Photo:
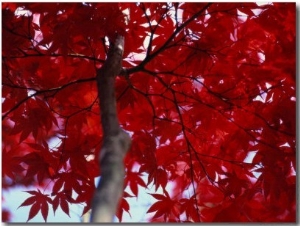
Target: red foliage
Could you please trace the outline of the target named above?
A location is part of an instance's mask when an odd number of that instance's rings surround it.
[[[38,191],[27,191],[28,193],[32,195],[32,196],[26,199],[19,207],[32,205],[31,206],[27,222],[34,217],[35,217],[40,210],[41,212],[43,217],[46,222],[47,218],[49,209],[48,203],[52,204],[53,201],[52,200],[49,196],[48,198],[49,195],[42,194],[40,190],[38,188]],[[54,203],[53,206],[54,208]]]
[[[147,210],[153,215],[149,221],[189,222],[295,222],[296,218],[296,118],[296,103],[295,78],[296,72],[295,3],[278,3],[263,5],[252,3],[66,3],[2,3],[2,172],[3,188],[8,189],[17,185],[35,185],[45,190],[27,191],[32,195],[19,206],[30,206],[28,222],[40,211],[46,222],[50,206],[55,212],[59,206],[69,216],[69,204],[83,204],[85,214],[89,209],[94,188],[94,179],[101,174],[97,161],[102,140],[100,113],[95,79],[96,71],[106,59],[107,37],[112,41],[117,33],[125,36],[125,45],[123,66],[129,76],[118,76],[116,83],[119,119],[123,128],[130,133],[133,141],[131,149],[125,160],[126,171],[125,186],[129,188],[133,196],[138,196],[140,190],[154,185],[155,190],[162,188],[164,194],[148,194],[157,200]],[[124,211],[131,213],[127,198],[132,196],[125,192],[116,215],[121,222]],[[2,213],[6,222],[10,218],[5,209]],[[143,174],[147,176],[146,183],[142,178]],[[172,182],[172,189],[165,188]]]
[[[4,209],[2,209],[2,222],[9,222],[11,218],[10,213],[8,210]]]

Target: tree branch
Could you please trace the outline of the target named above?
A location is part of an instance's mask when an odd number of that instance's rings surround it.
[[[104,140],[102,149],[101,149],[99,161],[101,169],[101,177],[92,201],[92,207],[91,222],[112,222],[117,209],[119,200],[122,196],[123,192],[123,186],[125,173],[123,159],[129,148],[131,143],[130,137],[126,132],[121,129],[117,116],[115,89],[115,77],[121,72],[122,64],[121,66],[124,46],[124,38],[121,36],[117,36],[115,43],[111,43],[106,61],[102,67],[97,71],[97,79],[98,95],[100,102],[102,127],[103,127]]]

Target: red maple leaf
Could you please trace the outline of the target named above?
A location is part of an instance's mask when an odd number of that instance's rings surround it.
[[[31,206],[28,217],[27,222],[38,214],[39,211],[41,211],[41,213],[45,221],[47,221],[48,212],[49,208],[49,204],[52,204],[53,202],[49,195],[43,194],[38,188],[38,191],[25,191],[28,193],[32,195],[23,202],[18,208],[24,206]]]

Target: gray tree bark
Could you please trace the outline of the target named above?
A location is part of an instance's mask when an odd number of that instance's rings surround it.
[[[99,182],[92,201],[92,205],[91,222],[112,222],[118,206],[119,201],[123,193],[123,186],[125,173],[123,160],[131,144],[131,137],[120,127],[117,115],[115,91],[115,79],[118,74],[120,74],[122,67],[122,59],[124,47],[124,36],[118,36],[114,42],[110,44],[107,58],[103,66],[97,71],[97,79],[98,95],[100,103],[101,118],[103,131],[103,145],[100,154],[99,162],[101,169],[101,179]]]

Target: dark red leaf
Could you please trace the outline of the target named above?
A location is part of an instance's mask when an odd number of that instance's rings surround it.
[[[36,197],[34,196],[32,196],[28,198],[17,208],[20,208],[22,206],[26,206],[31,205],[36,202]]]
[[[40,203],[36,202],[37,203],[34,203],[30,209],[28,217],[27,222],[37,215],[37,214],[39,211],[41,207],[40,208]]]
[[[64,180],[60,178],[61,179],[56,180],[56,183],[55,181],[54,185],[52,189],[52,193],[56,194],[56,193],[60,192],[59,191],[62,187],[64,183]]]
[[[152,194],[148,193],[151,195],[155,198],[159,200],[163,200],[166,199],[166,196],[159,194]]]
[[[48,203],[45,201],[41,203],[41,212],[43,217],[46,223],[48,214],[49,208]]]
[[[56,195],[56,196],[53,200],[53,207],[54,215],[60,203],[60,199],[58,195]]]
[[[65,199],[61,199],[60,201],[60,205],[63,211],[69,216],[69,208],[68,203]]]

